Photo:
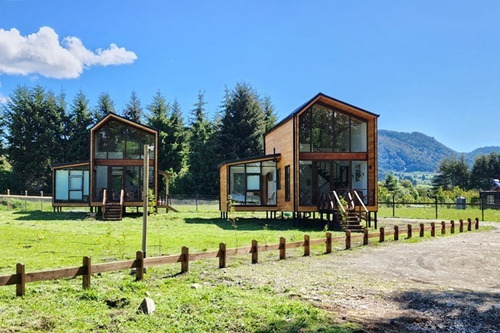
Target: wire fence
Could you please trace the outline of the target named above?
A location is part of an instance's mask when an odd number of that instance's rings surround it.
[[[394,200],[390,201],[378,201],[378,217],[385,217],[415,218],[426,219],[453,219],[453,216],[465,210],[469,211],[476,216],[481,216],[481,221],[500,221],[500,203],[493,203],[482,200],[474,203],[469,203],[464,200],[453,202],[443,202],[433,201],[408,203]],[[11,193],[8,189],[4,194],[0,194],[0,208],[4,210],[17,210],[32,211],[36,210],[47,211],[52,210],[52,197],[46,195],[42,192],[37,192]],[[219,197],[216,195],[192,194],[170,194],[168,200],[169,206],[181,211],[186,210],[198,212],[215,211],[219,209]],[[78,207],[79,211],[86,207]],[[76,209],[71,206],[70,209]]]

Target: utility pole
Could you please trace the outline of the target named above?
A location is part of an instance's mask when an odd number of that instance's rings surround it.
[[[149,193],[149,149],[150,149],[149,145],[144,145],[144,155],[143,178],[143,219],[142,242],[142,252],[146,258],[147,234],[147,223],[148,215]]]

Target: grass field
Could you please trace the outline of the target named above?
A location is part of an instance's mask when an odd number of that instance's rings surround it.
[[[435,206],[431,204],[427,206],[412,206],[396,205],[394,213],[394,217],[402,218],[421,219],[436,219],[436,215]],[[438,206],[438,219],[448,221],[452,220],[465,219],[469,217],[473,219],[477,217],[481,220],[482,218],[482,212],[480,208],[472,207],[468,207],[464,210],[459,210],[442,206]],[[484,221],[500,222],[500,210],[492,209],[484,209]],[[379,205],[378,217],[393,217],[393,210],[392,206],[388,207],[385,205]]]
[[[299,299],[287,297],[274,291],[273,286],[259,287],[238,284],[238,279],[230,275],[231,267],[250,264],[250,256],[228,258],[227,280],[215,280],[204,273],[217,268],[218,262],[214,259],[190,263],[190,273],[179,275],[180,265],[170,265],[148,268],[144,282],[135,282],[134,277],[123,271],[93,275],[91,290],[81,289],[81,279],[65,279],[26,284],[26,294],[23,298],[15,297],[15,286],[0,287],[0,332],[28,332],[43,331],[66,332],[96,331],[115,332],[157,331],[180,332],[347,332],[357,329],[348,323],[340,325],[332,323],[332,314]],[[44,211],[36,210],[40,203],[27,204],[27,210],[7,210],[0,205],[0,275],[14,274],[16,262],[24,262],[27,272],[64,267],[81,266],[82,256],[91,256],[94,263],[134,258],[135,252],[141,248],[142,216],[130,216],[115,222],[88,219],[86,212],[72,212],[52,213],[49,205],[44,206]],[[216,206],[181,206],[181,213],[163,213],[149,216],[147,256],[179,254],[182,246],[188,246],[192,252],[216,250],[220,242],[226,243],[228,248],[250,245],[253,238],[261,244],[277,244],[280,236],[290,241],[302,240],[306,232],[312,239],[325,237],[325,229],[319,224],[314,227],[296,227],[291,219],[272,221],[263,219],[263,213],[239,213],[235,228],[230,221],[220,219]],[[135,310],[146,295],[150,295],[156,302],[157,311],[151,316],[139,314]],[[433,218],[434,209],[417,210],[397,208],[396,213],[415,218]],[[480,216],[471,210],[461,211],[442,209],[440,213],[446,220]],[[312,247],[312,255],[324,253],[324,245]],[[378,216],[392,216],[392,209],[382,208]],[[269,252],[261,257],[276,261],[278,254]],[[300,248],[288,255],[301,256]],[[23,209],[23,203],[18,203],[18,209]],[[193,284],[199,284],[201,288],[192,288]]]
[[[190,273],[179,275],[180,265],[170,265],[148,268],[144,282],[135,282],[133,277],[122,271],[93,276],[91,290],[81,289],[81,279],[65,279],[27,284],[24,298],[15,297],[15,286],[0,287],[0,332],[24,332],[39,331],[72,332],[91,331],[121,332],[152,331],[185,332],[229,331],[240,332],[252,331],[259,332],[305,331],[339,332],[352,330],[348,323],[341,327],[331,324],[331,314],[308,303],[276,294],[271,286],[267,288],[227,284],[223,281],[211,281],[201,277],[204,271],[218,269],[215,259],[190,263]],[[3,211],[0,215],[0,275],[14,274],[17,261],[26,264],[26,272],[63,267],[80,266],[83,256],[91,256],[93,263],[132,258],[141,246],[142,216],[127,217],[117,222],[89,220],[86,213],[72,212],[54,213],[46,211]],[[252,219],[250,214],[239,214],[236,231],[230,222],[219,218],[219,214],[211,207],[200,207],[197,213],[194,207],[183,207],[183,212],[153,215],[149,219],[147,254],[151,255],[180,253],[181,246],[188,246],[191,252],[215,250],[220,242],[226,242],[228,247],[249,246],[253,238],[262,243],[277,244],[279,237],[285,237],[288,241],[301,240],[306,232],[313,238],[325,237],[322,228],[294,228],[291,220],[271,221]],[[147,293],[156,301],[157,312],[150,316],[139,314],[135,311]],[[228,267],[250,263],[249,257],[228,259]],[[311,249],[318,254],[325,250],[321,247]],[[191,288],[194,283],[201,284],[200,288]]]

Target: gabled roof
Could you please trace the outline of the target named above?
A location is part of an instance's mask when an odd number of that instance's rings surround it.
[[[90,131],[93,132],[99,129],[105,124],[111,120],[113,119],[126,124],[130,126],[135,127],[150,133],[156,134],[158,131],[155,129],[144,125],[133,121],[118,115],[114,113],[110,112],[96,123],[95,125],[91,127]]]
[[[329,96],[320,92],[312,98],[297,108],[290,114],[265,133],[264,135],[272,131],[280,126],[284,123],[296,116],[309,107],[313,104],[319,101],[327,102],[329,101],[349,107],[366,114],[371,117],[379,117],[380,115],[371,112],[342,101]]]

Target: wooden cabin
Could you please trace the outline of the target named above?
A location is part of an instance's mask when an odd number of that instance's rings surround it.
[[[220,165],[220,205],[221,217],[226,218],[231,207],[236,211],[264,211],[274,217],[280,212],[292,212],[294,218],[319,218],[346,224],[349,229],[360,229],[361,219],[365,219],[369,227],[373,215],[376,227],[377,201],[377,122],[379,115],[319,93],[296,110],[264,135],[264,155],[235,161],[227,161]]]
[[[52,166],[53,192],[53,204],[54,210],[59,210],[63,207],[90,207],[91,212],[96,208],[103,213],[103,217],[107,219],[120,219],[126,207],[143,207],[143,201],[144,145],[148,145],[152,148],[149,152],[149,187],[153,192],[154,197],[158,199],[158,134],[156,130],[111,113],[109,113],[90,129],[90,156],[82,158],[88,158],[88,162],[82,162],[56,165]]]

